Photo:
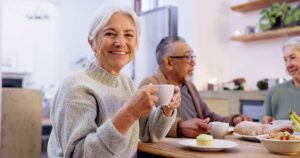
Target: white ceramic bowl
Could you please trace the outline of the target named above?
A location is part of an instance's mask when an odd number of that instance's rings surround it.
[[[300,137],[300,132],[294,132],[293,135]]]
[[[275,120],[271,122],[271,124],[276,125],[285,125],[292,126],[292,124],[291,120]]]
[[[273,153],[284,154],[297,154],[295,153],[300,152],[300,140],[279,140],[267,139],[267,135],[259,135],[258,138],[265,148],[269,150],[269,151]]]

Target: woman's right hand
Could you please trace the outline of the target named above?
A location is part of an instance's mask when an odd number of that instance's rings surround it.
[[[146,115],[151,112],[158,100],[157,94],[157,90],[156,86],[150,84],[140,88],[140,89],[133,94],[125,104],[116,114],[112,120],[112,122],[117,130],[121,133],[125,135],[133,123],[141,117]]]
[[[127,102],[125,106],[127,107],[127,108],[132,114],[134,116],[138,119],[141,117],[146,115],[152,111],[153,107],[154,106],[155,106],[158,100],[157,93],[157,87],[154,85],[150,84],[142,87],[137,91],[133,94],[133,95]]]

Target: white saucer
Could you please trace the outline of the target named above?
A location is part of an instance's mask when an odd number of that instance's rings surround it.
[[[257,136],[255,136],[243,135],[233,132],[233,135],[237,137],[245,140],[254,141],[258,141],[259,143],[259,138],[258,140]]]
[[[213,139],[212,145],[208,146],[201,146],[197,145],[196,139],[183,139],[185,140],[180,140],[179,143],[180,144],[195,150],[202,151],[221,151],[227,149],[233,148],[233,147],[237,146],[237,143],[230,141],[219,139]]]

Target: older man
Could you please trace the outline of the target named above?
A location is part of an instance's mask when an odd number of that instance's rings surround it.
[[[170,36],[162,39],[158,45],[156,51],[156,56],[159,67],[156,73],[149,77],[144,79],[139,86],[145,85],[150,83],[157,84],[172,84],[177,85],[181,87],[181,104],[178,110],[177,118],[171,129],[168,134],[168,136],[173,137],[183,137],[194,138],[201,133],[206,133],[210,128],[208,121],[217,121],[228,122],[232,125],[235,125],[240,122],[244,120],[252,120],[249,116],[245,115],[234,115],[226,117],[221,116],[214,113],[208,108],[206,104],[201,98],[194,85],[189,81],[191,76],[192,76],[195,64],[195,57],[191,48],[185,41],[183,38],[176,36]]]
[[[289,119],[289,111],[293,109],[296,113],[300,114],[300,37],[296,37],[289,40],[283,45],[283,58],[285,63],[285,67],[287,72],[292,78],[291,80],[275,86],[270,89],[264,103],[262,123],[269,123],[276,119],[276,120],[281,119]]]

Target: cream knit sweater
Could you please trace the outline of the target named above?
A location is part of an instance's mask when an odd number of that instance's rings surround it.
[[[93,63],[88,66],[86,70],[73,74],[66,79],[56,95],[51,108],[51,120],[53,127],[49,140],[48,147],[48,156],[51,158],[71,157],[80,158],[125,158],[136,157],[137,147],[139,138],[143,141],[156,141],[165,137],[176,117],[176,109],[171,117],[165,117],[160,107],[156,108],[146,117],[144,117],[134,123],[128,131],[126,135],[119,133],[110,120],[114,115],[132,94],[135,90],[131,80],[124,75],[114,76]]]

